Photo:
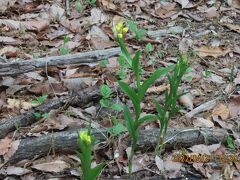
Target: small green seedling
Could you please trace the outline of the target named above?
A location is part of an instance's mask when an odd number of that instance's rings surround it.
[[[128,24],[128,28],[131,29],[129,30],[135,34],[135,38],[139,41],[144,40],[146,38],[146,34],[147,30],[143,29],[139,29],[137,26],[137,25],[134,21],[130,21],[126,24]]]
[[[80,13],[81,12],[85,9],[84,8],[80,1],[78,0],[76,0],[74,6],[76,11]]]
[[[99,164],[93,168],[91,166],[92,161],[93,157],[92,155],[94,143],[90,128],[89,127],[88,132],[84,131],[78,133],[78,139],[77,139],[80,151],[76,153],[81,161],[81,168],[82,172],[81,172],[83,180],[96,180],[97,178],[100,174],[104,166],[103,162]]]
[[[42,118],[48,118],[49,117],[49,113],[42,113],[44,114],[38,113],[34,113],[35,118],[39,118],[37,119]]]
[[[229,135],[227,138],[227,147],[230,149],[234,149],[234,145],[233,140]]]
[[[108,88],[110,87],[106,85],[102,85],[100,89],[100,92],[102,96],[102,99],[100,100],[100,104],[103,106],[101,107],[110,108],[117,111],[122,111],[123,109],[123,107],[119,104],[115,103],[111,105],[110,102],[110,101],[112,97],[112,93],[110,88]]]
[[[145,48],[147,53],[149,53],[153,52],[154,49],[151,43],[149,43],[145,46],[147,47]]]
[[[96,0],[86,0],[86,4],[92,6],[90,7],[95,7],[96,5]]]
[[[211,77],[212,76],[212,72],[206,69],[206,70],[202,72],[204,77],[207,78]]]
[[[59,48],[61,49],[59,49],[60,51],[60,55],[65,55],[70,53],[72,51],[64,46],[70,41],[70,38],[68,36],[64,36],[63,42],[64,42],[63,46]]]
[[[114,117],[112,118],[113,126],[113,127],[108,129],[109,132],[115,137],[117,137],[121,134],[127,130],[125,126],[121,123],[117,121],[116,117]]]
[[[235,65],[233,64],[231,68],[231,70],[230,74],[228,78],[229,82],[233,82],[234,80],[234,75]]]
[[[32,101],[32,104],[35,105],[39,105],[45,102],[47,98],[47,95],[43,95],[45,96],[41,96],[37,98],[37,99]]]
[[[109,61],[105,59],[105,60],[100,61],[99,66],[103,68],[106,68],[109,63]]]

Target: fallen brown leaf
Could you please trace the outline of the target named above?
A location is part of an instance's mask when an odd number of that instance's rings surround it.
[[[223,23],[225,24],[221,24],[224,26],[230,29],[230,30],[234,31],[238,33],[240,33],[240,25],[227,23]]]
[[[70,165],[63,161],[59,160],[56,160],[58,161],[44,163],[40,164],[33,165],[32,168],[42,171],[47,172],[52,172],[57,173],[61,172],[65,169],[70,167]]]
[[[236,117],[240,115],[240,96],[237,96],[233,98],[229,104],[228,107],[230,114],[231,117]]]
[[[228,119],[228,118],[230,114],[229,110],[226,105],[225,105],[221,103],[217,105],[213,110],[212,115],[215,116],[220,116],[222,120],[224,120]]]
[[[201,47],[195,49],[196,53],[197,52],[199,56],[204,57],[211,56],[216,58],[220,56],[224,56],[228,53],[231,52],[230,48],[216,47],[201,46]]]
[[[12,139],[11,139],[7,137],[5,137],[5,138],[0,140],[0,155],[2,155],[6,154],[9,150],[10,146],[11,148]]]

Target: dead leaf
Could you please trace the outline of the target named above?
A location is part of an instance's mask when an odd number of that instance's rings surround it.
[[[214,7],[211,7],[205,11],[207,14],[206,16],[209,18],[218,17],[220,15],[218,11],[217,12],[217,8],[213,6]]]
[[[185,9],[190,8],[191,8],[195,5],[193,3],[188,0],[175,0],[175,2],[178,2],[182,7],[182,9],[187,8]]]
[[[162,172],[164,171],[164,165],[163,161],[159,156],[155,156],[155,162],[159,171]]]
[[[49,24],[50,23],[45,20],[41,19],[40,19],[36,21],[37,20],[27,21],[17,21],[9,19],[0,19],[0,26],[3,25],[4,25],[13,30],[18,30],[24,28],[28,30],[36,31],[39,32],[46,28]]]
[[[166,160],[168,161],[164,161],[163,166],[164,164],[164,169],[167,171],[176,171],[180,170],[183,164],[183,163],[178,162],[174,162],[171,160]]]
[[[229,110],[226,105],[225,105],[221,103],[217,105],[213,110],[212,115],[215,116],[220,116],[222,120],[224,120],[228,119],[228,118],[230,114]]]
[[[176,6],[176,3],[167,3],[166,5],[162,6],[159,8],[155,10],[155,15],[163,19],[168,18],[172,16],[177,13],[176,8],[175,10]]]
[[[91,11],[90,21],[91,25],[96,24],[101,24],[105,22],[106,20],[107,22],[107,16],[104,14],[103,13],[101,9],[97,8],[92,8]]]
[[[54,4],[50,7],[49,12],[49,13],[53,21],[57,21],[55,20],[59,21],[63,18],[65,11],[63,8],[56,4]]]
[[[18,48],[11,46],[6,46],[0,50],[0,56],[5,55],[10,53],[11,54],[16,54],[18,50]]]
[[[236,117],[240,115],[240,96],[237,96],[233,98],[229,104],[228,107],[230,114],[231,117]]]
[[[32,168],[42,171],[47,172],[51,172],[58,173],[63,171],[64,169],[69,168],[70,168],[70,165],[63,161],[59,160],[56,160],[58,161],[44,163],[35,165],[32,166]]]
[[[13,141],[11,144],[11,146],[9,150],[5,155],[4,153],[4,160],[7,161],[13,156],[18,149],[19,143],[20,145],[20,140],[15,140],[17,141]]]
[[[149,156],[146,154],[142,155],[144,154],[139,154],[141,155],[136,155],[132,163],[132,172],[137,172],[144,169],[146,166],[147,168],[147,166],[149,162]],[[128,166],[127,166],[123,168],[125,169],[124,170],[128,173]]]
[[[195,145],[189,148],[192,152],[200,154],[212,155],[211,154],[209,150],[207,145],[201,144],[199,145]]]
[[[197,118],[193,120],[194,127],[208,127],[209,128],[214,127],[214,123],[211,121],[207,119],[201,118]]]
[[[10,146],[11,148],[12,139],[11,139],[7,137],[5,137],[5,138],[0,140],[0,155],[2,155],[6,154],[9,150]]]
[[[162,84],[162,85],[155,87],[156,86],[150,87],[151,88],[147,89],[147,93],[155,93],[159,94],[164,92],[164,91],[168,90],[170,86],[168,85],[170,84]]]
[[[6,170],[6,173],[9,175],[13,175],[20,176],[30,173],[31,171],[27,169],[19,167],[12,166],[8,166]]]
[[[200,57],[204,57],[211,56],[216,58],[220,56],[224,56],[228,53],[231,52],[230,48],[216,47],[201,46],[200,48],[196,48],[195,51],[197,52]]]
[[[0,36],[0,43],[5,44],[13,44],[16,45],[21,43],[17,40],[11,37],[4,36]]]
[[[240,1],[238,0],[232,0],[232,4],[231,4],[233,8],[240,9]]]
[[[111,10],[116,10],[117,9],[116,5],[111,1],[113,0],[98,0],[99,4],[100,2],[104,8]]]
[[[238,32],[236,33],[240,33],[240,25],[236,24],[224,23],[222,25],[228,28],[233,31]]]
[[[211,77],[206,78],[207,80],[218,84],[222,84],[225,83],[225,82],[222,77],[212,73],[210,76]]]
[[[193,103],[193,98],[191,94],[189,93],[182,95],[179,99],[180,104],[181,104],[186,107],[190,110],[193,110],[193,106],[194,108]]]
[[[4,13],[6,9],[14,5],[17,0],[0,0],[0,12],[3,13]]]
[[[7,108],[12,109],[19,109],[23,108],[24,110],[28,110],[32,108],[33,106],[31,102],[27,102],[20,99],[14,99],[8,98],[7,103]]]
[[[96,49],[102,49],[114,46],[114,42],[110,41],[109,37],[106,35],[104,31],[97,26],[92,26],[92,27],[89,33],[90,39],[93,45]]]

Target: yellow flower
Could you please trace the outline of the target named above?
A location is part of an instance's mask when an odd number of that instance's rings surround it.
[[[116,25],[116,29],[117,33],[121,33],[123,25],[123,24],[124,23],[120,22]]]
[[[88,144],[91,144],[91,137],[92,136],[88,135],[88,133],[84,131],[80,133],[80,139],[84,142]]]
[[[122,31],[124,34],[128,32],[128,28],[126,27],[122,29]]]
[[[119,33],[118,36],[119,39],[122,39],[123,38],[123,34]]]

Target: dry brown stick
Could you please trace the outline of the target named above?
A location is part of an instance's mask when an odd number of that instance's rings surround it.
[[[72,54],[61,56],[55,56],[42,58],[31,60],[26,60],[16,61],[8,63],[0,63],[0,77],[5,76],[12,76],[28,72],[34,71],[40,68],[43,68],[47,66],[53,66],[64,65],[77,64],[92,63],[115,56],[119,55],[120,53],[120,48],[110,48],[112,49],[100,50],[92,51],[80,53]]]
[[[96,101],[100,96],[99,90],[89,92],[85,93],[81,92],[79,95],[63,97],[59,98],[55,98],[51,100],[45,104],[39,106],[34,109],[30,110],[27,112],[19,116],[14,117],[6,120],[4,122],[0,123],[0,138],[4,137],[9,133],[13,131],[18,127],[24,127],[31,124],[35,123],[37,119],[34,115],[35,113],[39,113],[43,114],[44,113],[48,113],[50,110],[59,108],[67,104],[72,105],[76,105],[81,106],[86,104],[92,101]]]
[[[16,141],[12,144],[18,144],[18,147],[15,146],[10,149],[9,154],[4,155],[5,161],[11,164],[26,159],[31,159],[38,155],[39,157],[46,156],[49,152],[49,150],[54,149],[55,152],[62,153],[74,153],[78,146],[77,143],[77,134],[78,130],[67,131],[54,133],[35,138],[28,138]],[[166,148],[174,148],[189,147],[196,144],[203,144],[201,143],[209,144],[213,144],[221,142],[225,142],[227,138],[227,131],[223,129],[218,129],[200,128],[198,129],[169,129],[166,136],[167,143],[166,144]],[[139,134],[138,143],[137,142],[138,148],[155,147],[159,129],[154,129],[150,130],[140,130]],[[105,136],[107,136],[107,130],[97,130],[99,131],[94,130],[92,131],[94,137],[101,142],[106,140]],[[16,150],[15,152],[14,147]]]

